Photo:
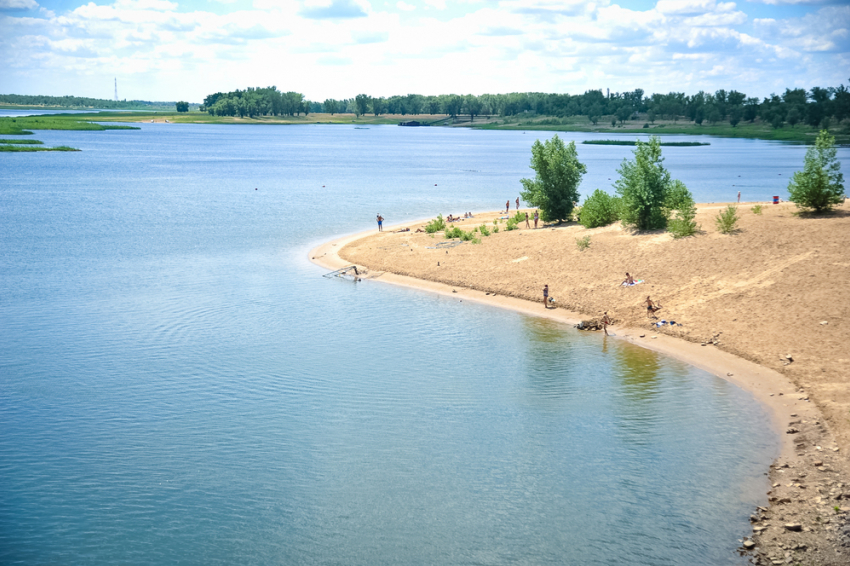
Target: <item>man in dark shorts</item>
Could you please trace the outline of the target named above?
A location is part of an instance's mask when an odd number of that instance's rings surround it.
[[[382,232],[382,224],[384,219],[378,212],[377,216],[377,220],[379,232]]]
[[[510,213],[509,212],[509,208],[510,200],[506,201],[506,214]]]
[[[545,284],[543,290],[543,296],[544,308],[548,309],[549,295],[549,293],[548,284]]]
[[[661,309],[661,306],[653,303],[653,302],[648,295],[645,302],[647,309],[647,316],[657,318],[654,313]]]

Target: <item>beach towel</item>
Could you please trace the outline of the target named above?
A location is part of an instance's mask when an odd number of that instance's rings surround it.
[[[636,279],[633,284],[628,284],[624,282],[620,285],[625,286],[634,286],[645,281],[638,279]]]

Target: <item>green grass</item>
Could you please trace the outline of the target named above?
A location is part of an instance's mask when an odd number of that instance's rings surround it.
[[[645,120],[643,116],[638,120],[631,121],[622,126],[612,127],[610,123],[610,117],[601,117],[595,126],[584,116],[576,116],[559,119],[560,124],[546,123],[555,121],[548,117],[516,117],[501,118],[488,124],[476,124],[472,127],[480,129],[515,130],[534,130],[628,134],[663,134],[707,135],[722,137],[761,139],[812,144],[819,133],[819,128],[800,124],[793,127],[788,125],[775,129],[767,123],[757,120],[752,123],[743,121],[733,128],[729,122],[719,122],[713,125],[706,123],[700,126],[685,119],[657,121],[648,128],[642,127]],[[830,128],[830,132],[836,137],[836,144],[850,144],[850,130],[845,123]]]
[[[0,139],[0,144],[43,144],[43,142],[38,140],[26,139]]]
[[[632,146],[637,144],[637,140],[584,140],[582,144],[599,145]],[[681,147],[700,146],[707,146],[711,143],[697,142],[660,142],[661,146]]]
[[[591,237],[588,235],[581,238],[577,238],[575,239],[577,247],[579,251],[583,251],[589,248],[591,243]]]
[[[97,119],[98,113],[87,116],[85,120],[81,119],[79,114],[71,115],[54,115],[23,117],[6,117],[0,118],[0,134],[11,135],[22,135],[31,134],[31,130],[70,130],[99,131],[117,129],[140,129],[132,126],[103,125],[94,123],[86,120]]]
[[[70,151],[81,151],[78,149],[67,146],[45,147],[26,145],[22,146],[18,145],[0,145],[0,152],[26,152],[49,151],[59,151],[63,152]]]

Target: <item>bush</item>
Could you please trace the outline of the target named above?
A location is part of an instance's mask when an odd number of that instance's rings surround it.
[[[429,222],[425,226],[425,232],[431,234],[446,229],[446,224],[443,217],[440,213],[437,218]]]
[[[619,213],[620,199],[612,196],[597,188],[585,201],[579,212],[578,220],[580,224],[586,228],[592,228],[609,225],[619,220]]]
[[[497,233],[499,232],[499,228],[497,225],[495,228],[494,226],[493,233]]]
[[[460,238],[463,232],[458,226],[453,226],[445,229],[444,235],[446,239]]]
[[[695,220],[697,210],[692,195],[682,181],[674,180],[670,184],[665,205],[668,215],[675,211],[672,219],[668,221],[668,230],[676,239],[694,235],[699,231],[700,227]]]
[[[756,205],[751,208],[751,209],[754,214],[761,215],[762,213],[762,205]]]
[[[505,229],[506,231],[510,231],[518,229],[517,222],[515,218],[511,218],[507,220],[507,221]]]
[[[581,238],[577,238],[575,239],[577,247],[581,252],[589,248],[591,239],[589,235]]]
[[[482,224],[478,229],[478,230],[482,236],[488,236],[490,235],[490,231],[485,224]]]
[[[463,241],[471,241],[476,239],[473,231],[468,232],[458,229],[460,233],[459,237]]]
[[[516,222],[518,224],[524,222],[526,217],[524,212],[520,212],[518,211],[513,218]]]
[[[734,205],[728,205],[726,208],[720,211],[715,219],[716,224],[719,231],[724,234],[729,234],[736,231],[736,225],[738,220],[737,211],[737,207]]]
[[[810,209],[817,213],[830,211],[833,206],[842,202],[844,193],[843,178],[836,156],[835,138],[825,130],[821,130],[814,145],[807,150],[804,160],[804,169],[794,173],[788,187],[789,200],[802,209]]]

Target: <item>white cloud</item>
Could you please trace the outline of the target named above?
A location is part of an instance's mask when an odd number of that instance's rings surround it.
[[[416,8],[416,6],[407,3],[403,1],[399,1],[395,4],[400,10],[405,11],[414,11]]]
[[[438,10],[446,10],[446,0],[424,0],[425,4]]]
[[[33,0],[0,0],[0,10],[19,10],[34,9],[39,7],[38,3]]]
[[[831,86],[846,81],[850,19],[846,6],[829,6],[800,17],[748,18],[748,4],[707,0],[660,0],[653,9],[628,9],[621,0],[514,0],[458,5],[437,0],[427,2],[429,10],[405,10],[415,4],[410,0],[371,5],[364,0],[253,0],[253,8],[216,7],[225,13],[180,10],[175,0],[95,0],[70,11],[26,17],[0,17],[0,58],[6,87],[23,93],[37,90],[35,77],[50,77],[66,91],[88,96],[100,77],[118,77],[133,98],[201,100],[206,93],[258,84],[276,84],[281,88],[298,90],[315,99],[348,97],[364,91],[376,97],[409,92],[428,94],[530,91],[582,92],[587,89],[610,87],[614,92],[642,88],[648,92],[736,89],[756,95],[786,88],[781,84],[804,81]],[[333,72],[316,71],[332,65]],[[0,0],[9,3],[35,0]]]

